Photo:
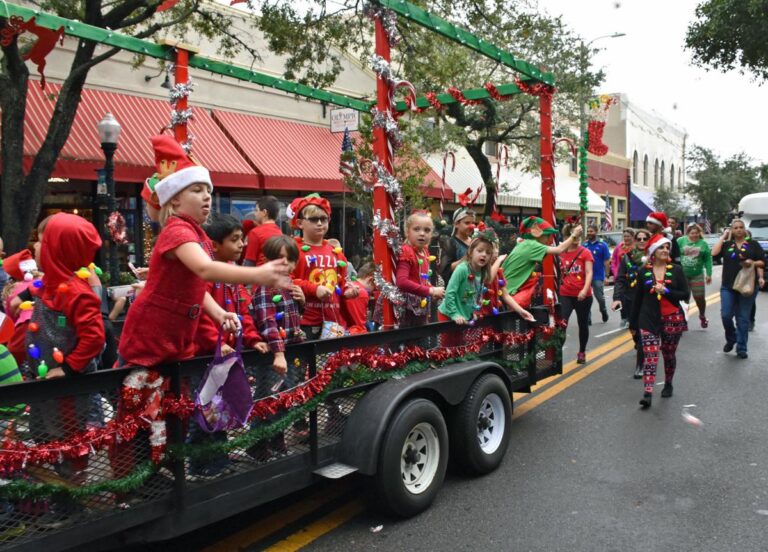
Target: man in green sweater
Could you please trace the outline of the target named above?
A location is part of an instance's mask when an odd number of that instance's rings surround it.
[[[676,239],[681,253],[681,264],[689,284],[690,289],[699,311],[700,324],[702,328],[708,328],[708,321],[705,314],[706,307],[705,290],[705,284],[711,284],[712,276],[712,256],[710,248],[702,236],[703,232],[700,226],[694,223],[688,226],[686,235]]]

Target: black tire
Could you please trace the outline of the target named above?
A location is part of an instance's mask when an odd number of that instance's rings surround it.
[[[440,410],[434,403],[425,399],[413,399],[403,404],[394,415],[389,425],[382,442],[377,473],[375,477],[378,501],[377,505],[388,513],[401,517],[410,517],[420,513],[429,507],[439,491],[445,477],[449,451],[447,426]],[[405,459],[405,454],[417,454],[418,458],[411,456],[412,462],[401,465],[401,461]],[[425,447],[420,449],[422,441],[418,440],[418,436],[423,434]],[[417,472],[424,476],[424,480],[419,482],[420,477],[413,478]],[[438,454],[437,459],[432,455]]]
[[[463,400],[455,410],[451,420],[451,457],[464,472],[474,475],[486,474],[496,469],[501,463],[508,447],[511,433],[512,405],[509,391],[500,377],[494,374],[485,374],[475,381]],[[480,423],[491,424],[480,434]],[[485,411],[481,419],[481,407]],[[493,433],[494,425],[498,432]],[[480,445],[483,438],[484,444]]]

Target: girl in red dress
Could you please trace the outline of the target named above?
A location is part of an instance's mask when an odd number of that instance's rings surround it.
[[[400,327],[412,327],[424,325],[429,322],[429,298],[442,299],[446,293],[444,287],[431,286],[429,278],[432,272],[430,264],[434,258],[430,258],[428,248],[434,228],[430,215],[425,211],[415,211],[406,219],[406,241],[403,245],[397,264],[396,275],[397,286],[407,299],[399,323]]]

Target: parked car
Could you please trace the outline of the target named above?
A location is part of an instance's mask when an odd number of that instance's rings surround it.
[[[709,246],[711,250],[718,241],[720,237],[720,234],[704,234],[702,238]],[[722,263],[722,255],[713,256],[713,264],[717,265]]]
[[[599,233],[598,237],[607,243],[611,251],[619,244],[623,241],[623,231],[616,231],[614,232],[609,232]]]

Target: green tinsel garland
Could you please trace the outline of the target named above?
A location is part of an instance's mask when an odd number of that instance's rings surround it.
[[[230,440],[222,442],[170,445],[167,454],[170,459],[203,459],[227,453],[234,449],[247,449],[262,440],[270,438],[286,430],[324,402],[334,389],[360,384],[378,382],[402,378],[434,368],[434,364],[414,361],[399,370],[382,372],[360,365],[345,372],[339,372],[324,390],[300,407],[292,408],[277,420],[254,428]],[[149,461],[138,466],[134,472],[122,478],[78,486],[70,486],[52,483],[35,483],[22,479],[10,481],[0,487],[0,498],[15,500],[29,499],[38,500],[59,496],[65,496],[75,499],[80,499],[106,492],[117,493],[126,493],[137,490],[157,471],[158,467]],[[536,346],[518,361],[493,360],[503,367],[518,373],[525,371],[538,353],[554,346],[556,353],[555,360],[559,361],[562,356],[562,345],[566,332],[558,328],[549,339],[536,342]],[[464,357],[445,360],[440,366],[481,358],[474,353]]]

